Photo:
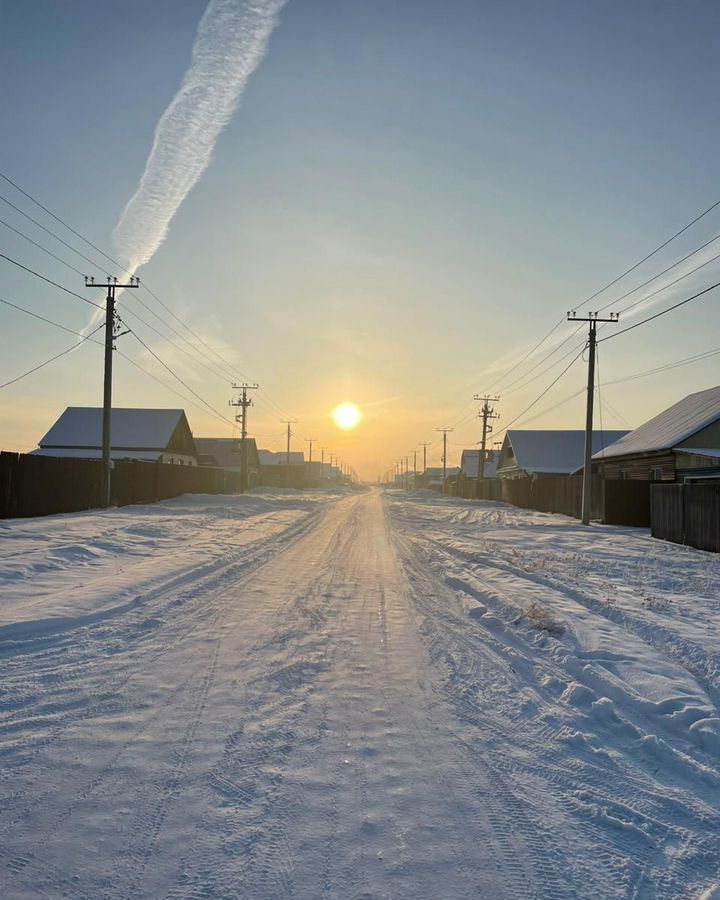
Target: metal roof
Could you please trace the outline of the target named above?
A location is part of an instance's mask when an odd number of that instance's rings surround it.
[[[480,450],[476,449],[467,449],[462,451],[461,462],[461,471],[465,477],[473,478],[477,478],[478,470],[478,462]],[[498,460],[498,454],[494,451],[489,451],[486,457],[484,469],[484,474],[485,478],[494,478]]]
[[[509,430],[506,435],[497,472],[515,471],[519,469],[530,474],[571,474],[583,465],[585,430]],[[593,452],[615,442],[628,433],[624,431],[593,431]],[[510,461],[506,460],[506,446],[509,441],[514,453],[514,460]]]
[[[179,409],[113,408],[111,422],[111,443],[113,449],[154,450],[164,450],[169,443],[178,424],[185,416],[184,410]],[[102,446],[102,408],[68,407],[39,443],[40,448],[98,448]]]
[[[594,459],[604,459],[673,449],[696,433],[720,419],[720,385],[688,396],[679,401],[605,449],[603,453],[595,453]]]
[[[284,451],[280,451],[276,452],[263,449],[258,449],[260,464],[264,466],[286,465],[288,454]],[[289,455],[291,465],[304,464],[304,451],[291,451]]]

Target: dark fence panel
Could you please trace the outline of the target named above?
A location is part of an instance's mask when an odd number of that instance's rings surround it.
[[[651,523],[650,502],[650,482],[637,480],[605,480],[604,485],[604,508],[603,521],[607,524],[641,527],[649,527]]]
[[[67,512],[76,512],[100,506],[101,479],[101,461],[95,460],[69,459],[2,452],[0,456],[0,518],[37,516]],[[121,460],[114,463],[111,482],[113,503],[119,506],[167,499],[186,493],[235,493],[241,491],[240,474],[222,469],[164,464],[140,461]]]
[[[530,508],[530,478],[523,478],[521,479],[508,479],[502,480],[501,494],[502,500],[517,506],[525,508]]]
[[[677,543],[684,543],[685,526],[684,519],[684,501],[682,484],[659,484],[652,484],[650,489],[651,507],[651,533],[653,537]]]
[[[720,484],[691,484],[687,483],[683,485],[684,503],[685,543],[696,548],[713,552],[720,552]]]
[[[0,456],[0,491],[0,514],[4,517],[29,517],[64,512],[74,512],[98,506],[100,494],[101,470],[99,461],[55,458],[3,452]]]

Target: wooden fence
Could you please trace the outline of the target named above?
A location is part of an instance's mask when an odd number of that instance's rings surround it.
[[[100,506],[101,480],[101,462],[97,460],[70,459],[2,452],[0,456],[0,518],[29,517],[91,509]],[[119,506],[143,502],[153,502],[178,496],[185,493],[204,493],[215,494],[240,492],[240,474],[217,468],[173,465],[140,461],[120,460],[114,463],[111,482],[112,503]]]
[[[466,499],[500,500],[502,497],[502,491],[500,479],[482,479],[468,478],[459,473],[455,486],[455,494]]]
[[[538,478],[506,479],[502,481],[502,499],[517,506],[544,512],[565,514],[580,519],[582,511],[582,476],[559,476],[543,476]],[[592,489],[591,518],[600,520],[607,524],[646,527],[650,526],[650,495],[648,482],[632,481],[604,481],[599,478],[593,478]]]
[[[517,479],[503,479],[502,484],[502,499],[517,506],[544,512],[559,513],[577,518],[581,518],[582,502],[582,476],[561,476],[549,475],[534,479],[527,478]],[[598,479],[593,479],[591,518],[603,519],[602,482]]]
[[[652,484],[651,489],[651,531],[654,537],[712,552],[720,552],[720,484],[686,484]]]

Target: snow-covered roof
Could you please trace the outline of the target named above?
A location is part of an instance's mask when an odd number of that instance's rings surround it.
[[[219,467],[240,470],[242,463],[242,440],[238,438],[198,438],[194,440],[199,454],[211,455]],[[252,467],[257,465],[257,451],[255,438],[247,438],[247,453],[248,465]]]
[[[111,422],[111,441],[113,449],[147,449],[164,450],[170,441],[177,426],[185,415],[182,409],[113,408]],[[102,408],[68,407],[39,443],[40,448],[99,448],[102,444]]]
[[[461,471],[465,477],[473,478],[477,478],[480,449],[468,449],[462,451],[461,464]],[[484,469],[484,474],[485,478],[494,478],[498,460],[498,456],[493,450],[487,454]]]
[[[569,474],[576,471],[583,464],[585,435],[584,430],[511,430],[507,432],[497,472],[519,469],[531,474]],[[628,432],[622,431],[593,431],[592,447],[594,452],[618,440]],[[506,448],[509,443],[514,453],[514,459],[508,460]]]
[[[614,443],[606,447],[604,452],[595,454],[595,459],[608,458],[646,453],[674,448],[707,426],[720,419],[720,385],[700,392],[689,395]]]
[[[276,452],[262,449],[258,449],[258,453],[261,465],[265,466],[282,465],[286,465],[288,460],[288,454],[284,451],[280,451]],[[291,465],[304,464],[304,451],[291,451],[289,455]]]

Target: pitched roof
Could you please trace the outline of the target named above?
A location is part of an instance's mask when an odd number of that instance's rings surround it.
[[[111,443],[113,449],[145,449],[162,450],[167,447],[177,426],[186,416],[182,409],[113,408],[111,422]],[[39,443],[40,448],[97,448],[102,446],[102,408],[68,407]]]
[[[262,449],[258,449],[260,464],[264,466],[283,465],[287,465],[287,454],[284,450],[276,452]],[[289,455],[291,465],[304,464],[304,451],[291,451]]]
[[[477,478],[478,470],[478,462],[480,450],[476,449],[468,449],[462,451],[461,462],[461,469],[464,476],[471,478]],[[486,457],[484,469],[484,474],[485,478],[494,478],[498,460],[498,454],[491,450]]]
[[[594,456],[597,459],[639,454],[662,450],[669,450],[677,446],[707,426],[720,419],[720,385],[687,396],[659,414]]]
[[[241,456],[242,440],[238,438],[198,438],[194,440],[199,453],[212,457],[218,467],[240,470],[242,465]],[[258,453],[255,438],[247,438],[247,458],[249,467],[254,467],[258,465]]]
[[[576,471],[583,464],[584,452],[584,430],[511,430],[507,432],[497,472],[520,469],[530,474],[569,474]],[[592,443],[593,451],[601,450],[602,446],[617,441],[627,433],[623,431],[594,431]],[[514,460],[509,462],[506,457],[506,447],[509,442],[514,453]]]

